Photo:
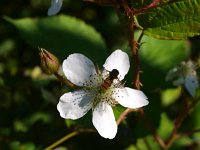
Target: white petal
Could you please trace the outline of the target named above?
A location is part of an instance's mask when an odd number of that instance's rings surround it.
[[[113,52],[106,60],[105,64],[103,66],[106,70],[111,71],[114,69],[117,69],[119,72],[119,79],[122,80],[123,80],[125,75],[127,74],[130,67],[130,64],[128,55],[124,52],[120,50],[117,50]]]
[[[51,2],[51,6],[48,10],[48,14],[49,16],[54,15],[59,12],[62,6],[63,0],[52,0]]]
[[[115,136],[117,132],[117,125],[115,119],[115,115],[114,117],[113,111],[110,105],[104,102],[100,103],[99,102],[95,108],[94,107],[93,114],[93,119],[92,117],[93,124],[97,130],[100,135],[105,138],[113,139]]]
[[[63,67],[63,71],[68,80],[69,80],[73,83],[79,86],[83,86],[84,83],[89,80],[89,78],[95,74],[96,74],[95,66],[94,65],[92,61],[85,56],[81,54],[79,54],[75,53],[77,54],[72,54],[68,56],[68,58],[64,60],[62,67]]]
[[[195,76],[187,76],[185,79],[185,86],[187,90],[192,97],[195,97],[196,91],[199,86],[198,78]]]
[[[60,116],[66,119],[76,119],[80,118],[86,114],[91,108],[92,106],[92,102],[93,98],[88,95],[87,94],[85,91],[74,91],[76,92],[71,92],[63,94],[60,98],[59,102],[57,106],[58,111],[60,112]]]
[[[114,91],[113,98],[121,104],[122,106],[135,109],[135,108],[139,108],[149,104],[147,103],[149,103],[147,99],[148,99],[142,91],[133,89],[127,87],[125,88],[118,88],[114,89]]]

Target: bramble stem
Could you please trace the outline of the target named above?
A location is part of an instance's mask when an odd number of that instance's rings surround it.
[[[134,32],[136,28],[134,20],[134,14],[133,14],[131,9],[126,1],[127,0],[122,0],[121,6],[124,8],[127,20],[128,20],[128,35],[129,45],[131,49],[132,59],[133,68],[134,72],[134,82],[135,88],[139,90],[140,88],[140,75],[139,66],[138,49],[138,44],[134,39]],[[117,121],[118,126],[122,120],[131,112],[131,109],[129,108],[127,108],[120,116]]]
[[[128,108],[123,112],[122,113],[118,119],[117,121],[117,125],[119,125],[126,117],[128,113],[131,113],[129,112],[133,110],[129,108]]]
[[[167,2],[162,2],[159,0],[153,0],[149,5],[136,9],[129,6],[127,0],[120,0],[120,5],[124,10],[125,16],[126,14],[128,29],[128,38],[129,44],[131,51],[132,56],[132,60],[134,75],[134,87],[138,90],[140,90],[140,84],[141,86],[140,77],[140,67],[139,63],[138,51],[140,44],[141,39],[143,35],[143,31],[140,37],[139,36],[138,41],[135,40],[134,33],[137,29],[138,28],[137,24],[134,19],[133,19],[135,15],[138,15],[143,13],[147,13],[154,9],[159,7],[163,7],[170,3],[176,2],[178,0],[170,0]],[[153,136],[157,143],[165,150],[169,149],[169,148],[177,138],[179,138],[181,135],[177,133],[184,120],[187,116],[187,115],[196,105],[199,100],[194,100],[194,101],[190,103],[186,98],[184,104],[183,109],[177,117],[174,123],[174,128],[171,133],[169,137],[166,141],[163,140],[152,126],[151,122],[145,114],[142,108],[139,111],[145,122],[145,127],[150,131],[151,131]],[[132,110],[128,107],[121,115],[117,121],[118,126],[122,120],[126,118],[126,117]],[[199,132],[199,129],[195,131],[195,132]],[[190,136],[193,132],[189,133],[188,133]],[[183,135],[187,135],[187,134],[183,134]]]
[[[177,134],[178,137],[185,137],[193,135],[195,133],[200,132],[200,129],[196,129],[194,130],[193,130],[189,132],[181,133]]]
[[[131,49],[132,59],[133,68],[134,72],[134,84],[135,88],[139,90],[140,88],[140,70],[139,66],[138,49],[139,45],[137,41],[134,40],[134,33],[137,28],[134,20],[134,13],[132,13],[132,8],[130,7],[129,6],[126,0],[123,0],[122,3],[122,7],[124,8],[126,16],[127,16],[128,26],[128,35],[129,45]]]
[[[174,127],[172,131],[172,132],[169,137],[165,142],[166,146],[166,150],[171,146],[176,139],[180,137],[181,134],[179,134],[177,133],[184,120],[187,116],[190,111],[194,108],[199,101],[199,99],[195,100],[193,100],[189,105],[190,100],[189,102],[188,99],[184,99],[184,103],[182,111],[181,111],[174,122]],[[198,130],[194,132],[199,132],[199,130]],[[185,96],[184,93],[183,96]],[[192,131],[191,133],[193,133]]]
[[[134,79],[133,84],[134,82],[134,87],[138,90],[140,90],[140,84],[141,86],[140,77],[140,65],[138,52],[140,44],[143,34],[143,31],[137,41],[135,39],[134,34],[137,29],[137,25],[135,22],[134,18],[135,12],[134,14],[135,9],[130,7],[127,2],[126,0],[122,0],[122,2],[121,6],[124,8],[128,23],[128,35],[129,45],[131,49],[132,59],[133,68],[134,74]],[[138,110],[146,122],[146,126],[153,134],[154,138],[161,147],[164,148],[165,146],[165,144],[161,137],[157,134],[156,130],[150,124],[150,122],[145,115],[143,110],[142,108]],[[117,121],[118,126],[122,120],[133,110],[129,108],[127,108],[120,116]],[[151,5],[157,5],[158,0],[154,0]],[[142,8],[141,11],[143,11]]]

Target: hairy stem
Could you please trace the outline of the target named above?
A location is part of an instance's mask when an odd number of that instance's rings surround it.
[[[140,78],[139,74],[140,74],[139,70],[139,66],[138,49],[138,45],[136,41],[134,39],[134,32],[136,28],[135,26],[134,19],[134,15],[131,10],[131,9],[126,1],[127,0],[122,0],[121,5],[124,9],[128,23],[128,32],[127,30],[128,35],[129,45],[131,49],[132,58],[131,62],[132,61],[134,73],[134,84],[135,88],[139,90],[140,88]],[[117,121],[117,124],[121,124],[120,123],[131,111],[130,107],[129,109],[128,107],[120,116]]]
[[[125,11],[126,16],[127,14],[128,28],[128,32],[127,30],[128,35],[129,45],[131,49],[132,58],[131,62],[132,61],[134,73],[134,84],[135,88],[139,90],[140,88],[140,70],[139,66],[138,49],[139,45],[137,41],[135,41],[134,32],[135,32],[137,28],[134,20],[134,13],[133,15],[132,10],[129,6],[126,0],[123,0],[122,3],[122,5]]]
[[[143,34],[143,31],[137,41],[135,40],[134,33],[137,29],[137,24],[135,23],[134,16],[135,15],[133,9],[130,7],[129,6],[126,0],[122,0],[122,2],[121,6],[124,8],[128,23],[128,35],[129,45],[131,50],[132,58],[131,60],[133,65],[134,77],[134,81],[133,81],[135,89],[140,90],[140,84],[141,86],[140,77],[140,64],[139,60],[138,51]],[[150,121],[149,120],[144,113],[143,109],[140,109],[139,111],[141,115],[144,119],[145,120],[146,128],[153,133],[154,138],[160,146],[164,148],[165,146],[165,144],[161,137],[157,134],[155,129],[150,125]],[[129,108],[127,108],[120,116],[117,121],[117,124],[121,124],[120,123],[132,110]]]
[[[129,108],[127,108],[120,116],[117,121],[117,125],[119,125],[126,117],[129,112],[130,114],[130,111],[133,111]]]
[[[120,6],[123,8],[127,19],[128,33],[129,46],[130,46],[132,57],[132,61],[134,73],[134,79],[133,84],[134,82],[134,87],[138,90],[140,90],[140,84],[141,86],[140,77],[140,67],[139,63],[138,50],[140,45],[140,41],[142,37],[143,33],[139,38],[137,42],[135,39],[134,34],[137,28],[137,24],[133,18],[134,18],[134,16],[139,14],[146,13],[150,12],[150,11],[159,7],[163,7],[169,4],[178,1],[176,0],[170,0],[166,2],[162,2],[159,0],[154,0],[148,5],[138,9],[135,9],[128,6],[127,0],[121,0]],[[143,118],[144,118],[145,122],[145,127],[150,131],[151,131],[157,143],[165,150],[169,149],[169,148],[177,138],[181,137],[180,136],[177,132],[187,115],[194,107],[197,103],[198,102],[197,100],[190,103],[189,102],[188,100],[185,100],[185,105],[184,103],[183,109],[177,117],[174,123],[174,128],[168,139],[165,141],[162,139],[153,127],[150,121],[146,115],[144,113],[143,109],[140,109],[140,113]],[[120,123],[131,111],[131,109],[127,108],[121,115],[117,121],[117,124],[121,124]],[[199,132],[199,130],[196,131]]]

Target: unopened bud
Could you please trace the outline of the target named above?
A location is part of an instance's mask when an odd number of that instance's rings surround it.
[[[41,61],[41,66],[45,73],[49,74],[53,74],[57,72],[58,72],[60,64],[58,58],[54,55],[46,50],[42,48],[39,48],[40,53],[39,51],[39,53]]]

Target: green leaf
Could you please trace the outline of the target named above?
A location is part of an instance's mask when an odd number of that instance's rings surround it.
[[[183,130],[185,132],[189,132],[193,130],[199,129],[200,125],[200,116],[199,118],[200,114],[200,103],[197,103],[197,104],[192,111],[184,121],[183,126],[182,124],[181,130]]]
[[[172,121],[173,120],[169,120],[171,119],[165,114],[167,113],[162,113],[160,122],[160,126],[158,130],[159,135],[164,139],[167,139],[171,132],[172,132],[174,125]]]
[[[9,149],[12,150],[35,150],[36,149],[35,145],[31,142],[23,143],[18,142],[20,141],[12,141],[9,145]]]
[[[162,91],[161,95],[162,101],[163,106],[168,106],[172,104],[177,100],[178,100],[179,96],[180,98],[181,92],[181,87],[175,87],[177,88],[173,88],[167,89],[163,91]]]
[[[42,18],[33,18],[13,19],[6,17],[4,18],[16,27],[24,40],[36,49],[39,47],[41,47],[49,50],[63,60],[71,53],[81,53],[85,55],[90,58],[94,58],[94,60],[98,62],[103,63],[106,57],[106,46],[104,41],[100,34],[95,30],[92,26],[88,25],[81,20],[76,18],[64,15],[57,16]]]
[[[153,10],[149,13],[143,14],[139,16],[138,17],[138,21],[140,25],[144,28],[144,33],[149,36],[161,39],[186,39],[186,38],[195,36],[200,35],[200,0],[181,0],[170,3],[160,8],[157,8]]]
[[[170,40],[163,40],[157,39],[150,37],[144,35],[141,42],[142,44],[139,51],[140,52],[141,68],[144,73],[141,74],[142,80],[143,85],[144,83],[144,88],[149,88],[153,89],[153,87],[156,88],[161,88],[164,86],[166,73],[173,67],[179,63],[183,60],[186,59],[189,53],[188,49],[186,46],[186,41]]]
[[[124,150],[148,150],[150,149],[155,150],[159,150],[160,148],[159,146],[155,141],[153,137],[154,136],[148,136],[144,139],[145,138],[140,138],[138,139],[136,144],[134,146],[133,144],[131,145],[127,148]]]

